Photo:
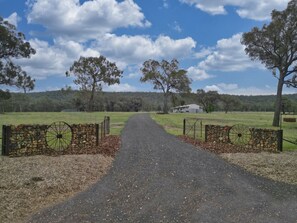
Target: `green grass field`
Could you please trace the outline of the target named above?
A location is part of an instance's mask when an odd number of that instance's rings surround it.
[[[168,133],[176,135],[183,135],[183,118],[197,118],[202,121],[203,126],[207,124],[220,125],[226,125],[231,126],[237,124],[242,124],[246,125],[250,127],[267,128],[272,129],[279,129],[272,126],[273,113],[267,112],[231,112],[226,114],[222,112],[216,112],[209,114],[204,113],[194,114],[184,114],[186,113],[179,114],[159,115],[155,114],[151,114],[151,117],[158,123],[163,126]],[[292,140],[297,140],[297,123],[291,123],[283,122],[282,126],[284,138]],[[283,143],[284,150],[288,150],[297,149],[297,145],[286,142]],[[297,115],[287,115],[283,117],[293,117],[297,118]]]
[[[43,113],[34,112],[30,113],[10,113],[0,114],[0,138],[2,135],[2,125],[36,124],[50,124],[57,121],[64,121],[70,124],[87,123],[100,123],[104,118],[104,116],[110,116],[111,120],[111,134],[116,135],[120,134],[127,120],[135,113],[121,112],[95,112],[91,113],[85,112],[45,112]],[[233,112],[226,114],[222,112],[215,112],[210,114],[203,113],[195,114],[180,114],[158,115],[154,113],[151,113],[151,117],[158,123],[163,126],[168,133],[176,135],[182,135],[183,131],[183,119],[187,117],[196,118],[202,121],[203,126],[207,124],[226,125],[244,124],[250,127],[269,128],[276,129],[271,127],[273,113],[265,112]],[[297,139],[297,123],[287,123],[283,122],[282,125],[284,132],[284,138],[295,140]],[[297,146],[290,143],[284,142],[284,149],[286,150],[297,149]],[[285,117],[297,117],[297,116],[290,115]],[[0,145],[2,142],[0,139]]]
[[[25,113],[10,113],[0,114],[0,134],[1,132],[0,138],[2,135],[2,125],[8,125],[31,124],[50,124],[57,121],[63,121],[69,124],[92,123],[100,123],[104,120],[104,116],[109,116],[111,120],[111,134],[115,135],[119,135],[129,117],[135,113],[121,112],[95,112],[91,113],[85,112],[32,112]]]

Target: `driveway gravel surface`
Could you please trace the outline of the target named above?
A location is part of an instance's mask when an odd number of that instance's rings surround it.
[[[168,134],[146,114],[138,114],[129,119],[122,133],[122,146],[109,173],[89,189],[62,203],[41,211],[30,218],[27,222],[61,222],[65,223],[82,222],[203,222],[226,222],[293,223],[297,223],[297,187],[265,179],[251,174],[238,167],[228,163],[216,155],[181,142],[175,137]]]

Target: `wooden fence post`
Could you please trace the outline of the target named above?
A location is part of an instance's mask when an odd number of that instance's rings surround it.
[[[103,135],[105,135],[108,134],[106,135],[110,134],[110,117],[109,116],[105,116],[104,119],[104,124],[105,134]]]
[[[202,138],[203,134],[202,136],[203,126],[202,121],[200,121],[200,136],[201,140]]]
[[[278,151],[283,151],[283,130],[277,130],[277,147]]]
[[[101,135],[101,142],[103,140],[104,134],[104,124],[102,121],[100,125]]]
[[[208,127],[210,126],[206,125],[205,126],[205,142],[207,142],[208,132]]]
[[[100,145],[99,144],[99,124],[95,124],[96,134],[96,146]]]
[[[193,130],[194,134],[194,139],[196,139],[196,121],[194,124],[194,132]]]
[[[187,134],[186,133],[186,119],[184,117],[183,124],[183,135]]]
[[[10,126],[3,125],[2,128],[2,155],[7,156],[9,155],[10,144],[11,128]]]

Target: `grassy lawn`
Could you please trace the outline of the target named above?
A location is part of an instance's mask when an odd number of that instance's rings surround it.
[[[151,114],[151,117],[158,123],[163,126],[168,133],[176,135],[183,135],[183,118],[197,118],[202,121],[202,128],[204,128],[204,125],[210,124],[219,125],[226,125],[231,126],[237,124],[243,124],[251,127],[279,129],[272,126],[273,113],[269,112],[232,112],[226,114],[222,112],[216,112],[209,114],[204,113],[194,114],[184,114],[186,113],[179,114],[159,115],[155,114]],[[284,137],[288,139],[295,140],[297,139],[297,123],[291,123],[283,122],[282,125]],[[297,146],[290,143],[284,142],[283,146],[285,150],[297,149]],[[297,118],[297,115],[288,115],[287,117],[293,117]],[[200,125],[200,122],[197,124]]]
[[[30,112],[25,112],[23,113],[10,113],[0,114],[0,137],[2,137],[2,125],[8,125],[31,124],[50,124],[57,121],[63,121],[69,124],[90,123],[98,123],[102,122],[105,116],[109,116],[111,120],[111,134],[115,135],[119,135],[129,117],[135,113],[121,112],[95,112],[91,113],[85,112]]]

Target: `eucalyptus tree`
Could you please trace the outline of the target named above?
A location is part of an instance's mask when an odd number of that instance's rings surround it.
[[[35,84],[35,80],[28,76],[26,72],[22,70],[20,66],[16,64],[14,59],[25,58],[30,58],[31,55],[37,53],[30,45],[30,43],[25,41],[25,35],[22,33],[17,31],[15,26],[6,21],[0,16],[0,86],[2,85],[11,86],[15,86],[24,90],[25,91],[33,89]]]
[[[281,11],[273,10],[271,16],[271,22],[267,25],[265,24],[260,30],[258,27],[254,27],[251,31],[243,34],[242,39],[242,43],[246,46],[245,50],[246,52],[252,60],[260,60],[268,69],[272,71],[273,75],[278,79],[277,92],[273,122],[273,126],[279,126],[280,116],[282,105],[282,96],[283,86],[285,85],[289,87],[297,87],[297,0],[293,0],[288,3],[287,9]]]
[[[206,113],[210,113],[213,112],[217,102],[220,100],[220,96],[217,91],[207,91],[207,92],[202,89],[198,89],[197,91],[197,95],[196,100],[197,101],[199,105],[201,105],[203,109]]]
[[[88,111],[93,111],[94,105],[94,97],[96,92],[102,91],[102,84],[112,85],[115,84],[119,84],[123,71],[119,70],[115,63],[109,62],[105,57],[101,55],[100,57],[80,57],[78,61],[74,61],[73,65],[70,67],[69,71],[66,72],[66,76],[70,76],[72,74],[75,76],[74,83],[79,86],[82,91],[91,93],[88,101]]]
[[[182,93],[189,93],[191,90],[190,86],[191,82],[187,75],[187,71],[179,68],[179,63],[175,58],[169,62],[163,59],[161,62],[154,60],[148,60],[144,62],[142,68],[141,66],[141,71],[143,75],[140,79],[141,82],[148,82],[153,83],[154,89],[162,91],[164,96],[163,107],[163,111],[165,114],[168,113],[169,108],[168,107],[168,100],[170,96],[173,92]]]

